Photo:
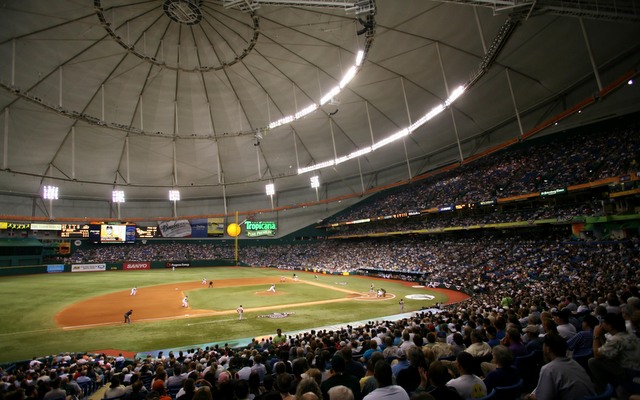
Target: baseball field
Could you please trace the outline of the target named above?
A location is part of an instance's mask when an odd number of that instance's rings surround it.
[[[456,302],[468,297],[456,291],[415,287],[413,283],[368,277],[316,274],[297,271],[298,281],[293,279],[293,272],[264,268],[229,267],[212,267],[157,270],[87,272],[14,276],[0,278],[0,362],[10,362],[66,352],[100,352],[105,350],[141,353],[165,349],[176,349],[273,335],[278,327],[286,333],[390,316],[400,314],[399,299],[404,299],[404,313],[439,303]],[[369,292],[371,283],[387,292],[385,298]],[[129,309],[133,310],[130,324],[125,324],[123,315]],[[243,320],[239,321],[236,309],[241,304],[244,309]],[[181,301],[187,295],[190,305],[184,308]],[[276,293],[267,292],[271,284],[276,284]],[[130,295],[133,287],[137,288],[137,295]]]

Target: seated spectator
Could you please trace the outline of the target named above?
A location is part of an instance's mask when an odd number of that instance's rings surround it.
[[[378,383],[374,376],[374,372],[375,364],[380,360],[387,359],[379,352],[375,352],[372,356],[367,363],[367,370],[365,376],[360,380],[361,394],[363,396],[365,396],[374,390],[378,387]]]
[[[582,323],[582,330],[567,341],[568,349],[572,351],[572,357],[578,357],[592,354],[593,344],[593,331],[599,323],[598,319],[594,315],[589,314],[584,316]]]
[[[307,377],[304,378],[298,383],[295,396],[296,400],[301,400],[305,394],[311,393],[314,394],[316,399],[322,399],[322,395],[320,387],[314,378]],[[306,399],[307,398],[312,398],[312,396],[307,395]]]
[[[155,380],[152,386],[152,390],[149,396],[153,393],[154,397],[155,396],[157,395],[160,400],[171,400],[171,397],[166,393],[166,389],[164,383],[164,381],[160,380]]]
[[[566,341],[558,334],[554,332],[545,334],[543,350],[544,357],[547,362],[541,369],[538,383],[533,392],[525,397],[526,400],[568,400],[581,399],[587,396],[592,396],[596,394],[594,386],[585,369],[574,360],[566,357],[567,349]]]
[[[490,393],[494,387],[509,386],[516,384],[521,379],[519,372],[514,368],[512,366],[514,358],[512,353],[505,345],[499,345],[493,348],[493,358],[492,362],[496,366],[494,370],[488,373],[484,380],[487,392]]]
[[[126,393],[125,391],[125,387],[121,385],[120,376],[114,375],[110,381],[110,386],[106,390],[103,397],[105,399],[111,399],[123,397]]]
[[[543,337],[539,337],[540,328],[536,325],[527,325],[524,329],[524,333],[526,337],[526,342],[525,346],[528,352],[531,353],[535,351],[542,351],[543,345]]]
[[[492,355],[492,348],[487,343],[483,342],[482,338],[482,334],[477,330],[472,332],[470,336],[471,345],[464,351],[470,354],[475,358],[483,358]]]
[[[332,399],[337,400],[354,400],[354,395],[352,391],[348,387],[341,385],[330,388],[327,394],[327,397],[323,397],[323,399],[328,400]]]
[[[60,388],[61,384],[61,378],[57,377],[50,381],[50,390],[44,394],[43,400],[66,400],[66,391]]]
[[[353,376],[344,374],[345,365],[345,361],[338,352],[331,360],[331,376],[321,384],[323,398],[330,395],[328,393],[329,389],[335,386],[345,386],[350,389],[353,395],[356,400],[361,398],[359,379]]]
[[[407,394],[412,394],[420,384],[420,378],[419,369],[420,367],[427,368],[427,364],[422,350],[418,347],[410,347],[408,353],[409,367],[400,371],[396,377],[396,383],[405,390]]]
[[[429,365],[428,372],[428,377],[430,385],[432,386],[425,389],[427,393],[437,400],[462,400],[463,398],[458,394],[457,390],[452,387],[447,386],[447,384],[451,379],[450,373],[446,366],[440,361],[435,361]]]
[[[605,314],[603,323],[595,327],[594,331],[593,350],[593,356],[588,363],[598,393],[602,392],[605,388],[607,383],[611,383],[615,387],[627,379],[627,374],[626,369],[640,369],[640,339],[634,335],[630,335],[626,330],[624,319],[619,313],[610,313]],[[609,339],[606,338],[605,333],[610,335]]]
[[[481,378],[480,378],[472,373],[476,368],[476,361],[472,355],[466,352],[461,352],[457,358],[457,365],[460,376],[457,378],[450,380],[446,385],[455,389],[463,399],[472,399],[481,397],[487,395],[487,390],[485,385]]]
[[[451,350],[453,355],[456,356],[461,352],[465,350],[466,349],[466,345],[464,343],[464,339],[462,335],[458,332],[455,332],[453,336],[453,343],[451,346]]]
[[[504,345],[508,347],[514,357],[523,356],[529,354],[529,353],[526,347],[523,343],[518,328],[512,326],[507,329],[507,333],[505,337],[502,341]]]
[[[571,316],[571,311],[564,309],[563,310],[557,311],[552,314],[554,317],[554,322],[556,322],[556,328],[561,337],[562,337],[566,340],[568,340],[576,334],[576,327],[569,323]]]
[[[410,400],[407,392],[400,386],[392,384],[393,378],[391,367],[385,360],[381,360],[376,363],[374,370],[374,376],[378,384],[378,388],[363,398],[363,400],[380,400],[384,399],[403,400]]]

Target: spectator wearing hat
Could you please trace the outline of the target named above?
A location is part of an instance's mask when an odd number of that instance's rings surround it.
[[[577,332],[575,326],[569,323],[571,316],[571,311],[564,309],[552,313],[554,320],[556,324],[556,328],[560,336],[567,340],[575,336]]]
[[[537,385],[533,392],[525,397],[526,400],[549,400],[564,399],[568,400],[577,399],[581,399],[587,396],[592,396],[596,394],[592,381],[584,368],[574,360],[566,357],[567,348],[566,341],[558,334],[554,332],[549,332],[544,337],[543,355],[547,363],[541,369]]]
[[[593,358],[589,359],[588,364],[592,374],[592,377],[596,385],[596,389],[599,393],[605,389],[607,383],[611,383],[614,387],[623,382],[627,379],[627,369],[640,369],[640,339],[634,335],[630,335],[626,330],[624,319],[619,313],[606,313],[602,324],[595,327],[594,331],[593,348]],[[605,333],[609,334],[610,338],[605,338]]]
[[[487,394],[486,386],[481,378],[473,374],[473,372],[476,368],[476,361],[472,355],[466,352],[462,352],[456,357],[457,365],[460,376],[457,378],[450,380],[446,385],[455,389],[462,398],[467,399],[471,399],[483,397]]]
[[[396,383],[404,389],[408,394],[412,394],[416,390],[420,383],[420,378],[419,367],[426,368],[428,367],[422,348],[415,347],[409,349],[407,356],[410,366],[399,371],[396,377]]]
[[[450,346],[453,342],[453,335],[459,331],[454,323],[449,323],[446,325],[447,327],[446,343]]]
[[[330,398],[328,393],[330,389],[336,386],[345,386],[352,391],[355,399],[357,400],[361,399],[361,393],[359,381],[355,376],[345,374],[345,361],[341,354],[337,353],[331,360],[331,370],[330,377],[323,382],[322,381],[321,387],[323,398]]]
[[[410,363],[407,359],[406,352],[401,348],[399,348],[396,352],[396,357],[397,361],[392,367],[393,377],[397,377],[399,372],[409,367]]]
[[[542,351],[543,345],[543,337],[540,336],[540,327],[537,325],[527,325],[524,329],[525,342],[525,346],[528,352],[531,353],[537,351]]]

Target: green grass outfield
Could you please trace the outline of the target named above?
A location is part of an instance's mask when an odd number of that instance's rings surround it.
[[[86,352],[107,349],[141,352],[182,347],[245,338],[270,336],[280,327],[285,333],[394,315],[399,313],[398,298],[405,298],[405,313],[448,300],[442,294],[422,288],[412,288],[395,281],[353,276],[319,275],[318,283],[359,292],[367,292],[372,282],[398,297],[387,301],[368,301],[354,300],[309,306],[289,307],[285,304],[325,300],[346,297],[344,293],[310,285],[280,284],[279,277],[284,275],[290,278],[293,272],[262,268],[235,268],[214,267],[170,270],[116,271],[31,275],[0,278],[0,362],[18,361],[65,352]],[[262,296],[255,293],[267,289],[265,285],[207,289],[189,291],[190,307],[198,309],[234,310],[241,303],[245,308],[275,306],[274,310],[250,312],[245,311],[243,321],[238,321],[235,314],[162,320],[119,325],[67,330],[58,328],[54,320],[56,314],[69,305],[100,295],[129,289],[135,285],[142,291],[144,287],[170,283],[200,281],[205,277],[209,280],[226,279],[272,277],[279,288],[286,286],[286,296]],[[274,312],[294,312],[290,317],[278,319],[257,317]],[[408,294],[431,294],[436,298],[431,301],[406,299]],[[314,282],[313,274],[298,272],[300,280]]]

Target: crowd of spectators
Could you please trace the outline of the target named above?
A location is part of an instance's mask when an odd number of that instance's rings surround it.
[[[153,399],[203,400],[268,399],[375,399],[385,395],[393,399],[467,399],[481,397],[496,388],[515,385],[518,394],[537,399],[577,399],[603,391],[609,385],[616,386],[618,398],[628,398],[635,390],[629,377],[640,369],[640,294],[638,286],[638,243],[633,243],[635,254],[617,244],[604,245],[596,252],[573,249],[561,261],[553,262],[557,254],[541,252],[535,279],[520,271],[512,271],[508,279],[490,279],[494,284],[465,302],[417,312],[398,320],[372,321],[364,325],[286,335],[279,330],[274,336],[254,339],[250,344],[241,348],[218,346],[155,354],[126,362],[102,355],[60,355],[32,361],[13,372],[1,371],[0,393],[5,400],[81,399],[85,394],[82,388],[88,381],[94,386],[108,385],[102,398],[130,400]],[[501,255],[495,254],[495,270],[485,271],[484,275],[496,274]],[[538,364],[518,364],[526,358],[536,359]],[[500,273],[505,274],[511,262],[504,260]],[[625,266],[624,258],[634,256],[633,265]]]
[[[633,123],[625,127],[612,128],[599,131],[582,131],[578,133],[558,133],[551,137],[522,144],[487,156],[453,169],[375,196],[369,201],[365,201],[325,221],[329,223],[358,220],[369,217],[422,210],[437,207],[478,202],[550,190],[638,172],[640,161],[640,124]]]
[[[598,201],[590,200],[581,204],[559,205],[548,205],[537,207],[515,209],[510,211],[498,211],[492,208],[486,212],[470,214],[457,211],[442,213],[429,214],[417,217],[412,217],[397,219],[385,219],[362,224],[346,224],[328,228],[329,235],[345,236],[364,235],[374,233],[399,232],[420,230],[435,231],[453,227],[485,226],[491,224],[522,222],[532,224],[537,221],[544,220],[551,220],[561,223],[572,223],[581,218],[605,215],[604,207]]]

